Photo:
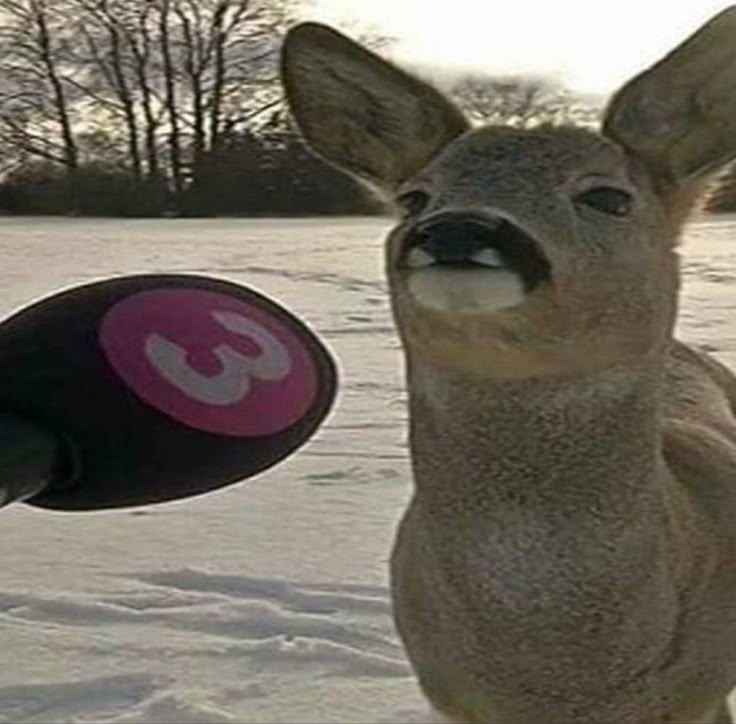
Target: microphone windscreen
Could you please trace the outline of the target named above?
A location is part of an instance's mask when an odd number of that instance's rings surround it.
[[[283,460],[306,442],[324,420],[333,404],[337,383],[335,362],[319,338],[288,310],[258,292],[230,282],[197,275],[137,275],[101,281],[63,291],[22,310],[0,324],[0,409],[40,424],[62,440],[68,458],[67,475],[27,502],[35,506],[63,510],[87,510],[151,504],[199,494],[249,478]]]

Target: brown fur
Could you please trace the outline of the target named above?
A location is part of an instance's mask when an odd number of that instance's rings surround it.
[[[662,61],[627,84],[612,100],[600,134],[568,128],[470,130],[450,103],[434,90],[322,25],[304,24],[291,31],[284,49],[283,76],[294,115],[312,146],[331,162],[392,194],[421,189],[431,195],[427,209],[400,222],[388,237],[386,261],[393,310],[405,352],[415,493],[399,529],[390,569],[397,626],[424,693],[438,710],[461,722],[630,724],[730,722],[725,699],[736,683],[736,381],[726,367],[673,339],[679,282],[676,247],[681,228],[714,173],[736,155],[736,7],[716,17]],[[529,294],[522,304],[497,311],[432,309],[417,302],[407,287],[408,272],[396,265],[412,225],[441,211],[504,214],[532,236],[551,264],[552,277]],[[635,199],[631,215],[618,219],[575,205],[573,198],[596,182],[628,190]]]

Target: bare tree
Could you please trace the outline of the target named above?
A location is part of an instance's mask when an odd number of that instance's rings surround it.
[[[65,31],[64,14],[66,3],[62,0],[0,0],[0,13],[4,14],[6,21],[0,29],[0,64],[4,70],[0,91],[0,140],[23,154],[39,157],[62,164],[69,170],[75,169],[79,162],[79,151],[74,132],[73,91],[65,81],[64,61],[69,38]]]
[[[112,120],[122,117],[125,127],[130,166],[135,178],[140,180],[142,173],[141,133],[139,115],[137,86],[131,72],[132,58],[126,43],[126,32],[119,15],[107,0],[72,0],[76,10],[74,23],[81,43],[74,56],[78,64],[87,71],[83,81],[77,80],[73,81],[81,92],[86,96],[99,113],[104,109],[106,118]]]
[[[275,59],[282,16],[275,11],[279,7],[277,3],[258,3],[253,0],[167,0],[172,19],[167,26],[171,46],[172,38],[181,52],[178,58],[180,68],[177,106],[180,123],[191,132],[192,163],[196,167],[204,153],[216,146],[224,126],[233,127],[234,116],[240,115],[244,107],[250,107],[255,91],[261,86],[275,83]]]
[[[484,75],[467,75],[452,84],[449,90],[450,94],[473,122],[487,124],[502,124],[525,128],[546,123],[569,123],[585,125],[596,121],[599,109],[589,102],[573,95],[570,91],[548,79],[524,76],[512,77],[496,77]]]
[[[172,178],[176,197],[180,196],[184,187],[184,182],[182,162],[182,144],[179,117],[177,85],[172,49],[172,43],[170,27],[171,7],[171,0],[159,0],[156,7],[158,14],[158,34],[164,84],[164,106],[169,126],[168,141]]]

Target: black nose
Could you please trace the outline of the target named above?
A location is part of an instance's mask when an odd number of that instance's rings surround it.
[[[531,290],[541,282],[551,280],[551,266],[546,256],[533,237],[510,220],[501,217],[455,212],[447,212],[430,218],[416,225],[407,238],[407,258],[412,248],[419,248],[430,256],[429,265],[446,264],[474,268],[481,266],[496,268],[502,267],[519,274],[527,290]],[[482,258],[479,252],[486,252]],[[488,250],[494,252],[489,257]]]
[[[492,245],[494,234],[493,220],[481,220],[468,215],[452,213],[436,217],[418,225],[411,235],[410,246],[419,246],[434,257],[439,263],[457,263],[466,261],[475,254]]]

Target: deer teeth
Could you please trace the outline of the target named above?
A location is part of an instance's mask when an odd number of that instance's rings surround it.
[[[478,252],[471,257],[471,261],[484,266],[494,268],[505,268],[506,266],[501,256],[497,250],[490,247],[487,247]]]
[[[426,251],[418,247],[414,247],[407,256],[406,263],[409,268],[419,269],[420,268],[425,268],[433,265],[436,261],[435,257]]]

